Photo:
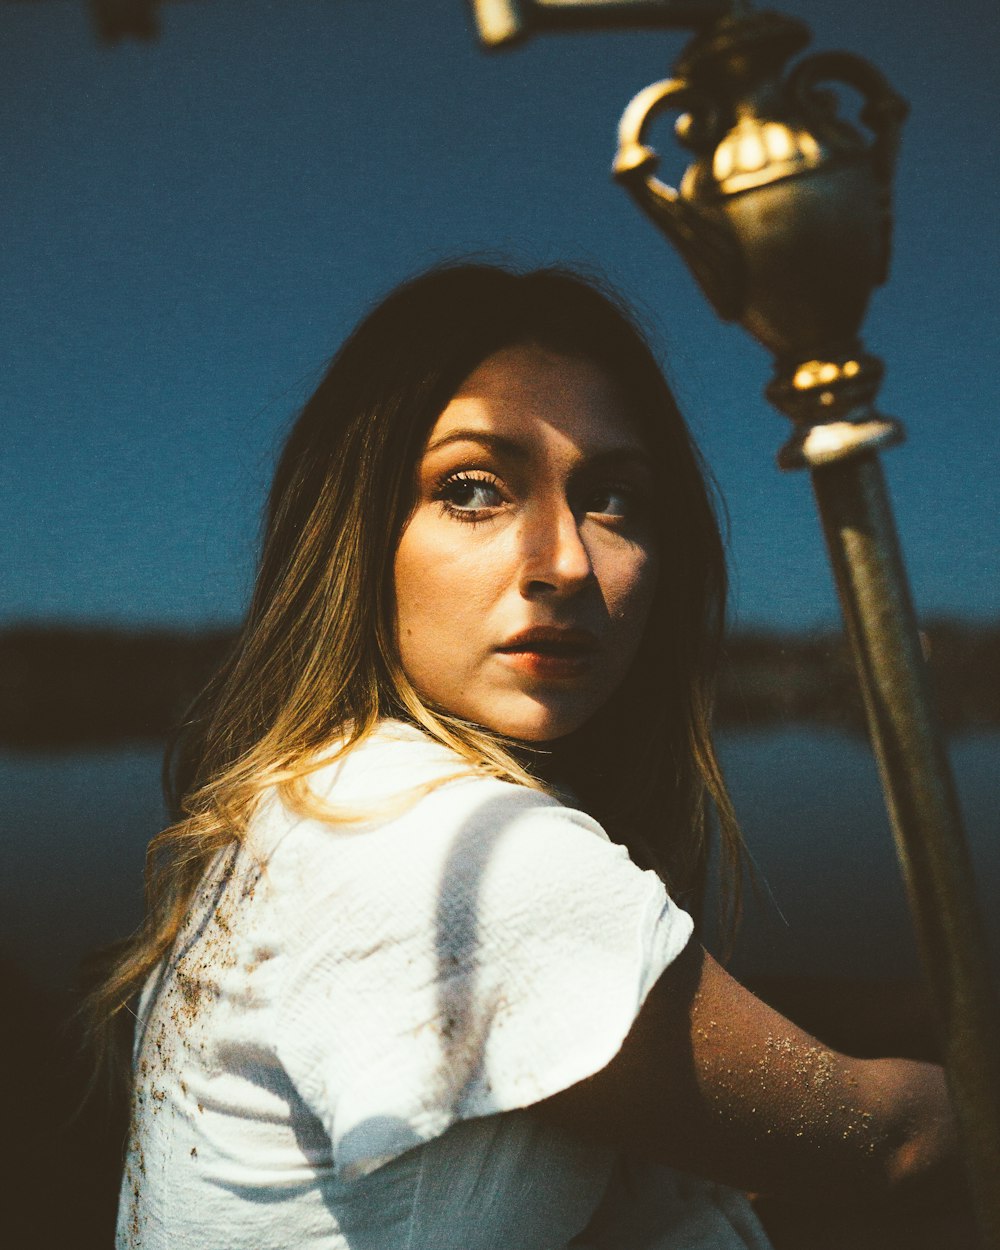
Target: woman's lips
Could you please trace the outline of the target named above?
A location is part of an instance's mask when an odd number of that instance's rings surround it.
[[[505,662],[519,671],[535,677],[549,679],[570,679],[584,675],[592,666],[599,648],[595,636],[584,630],[559,629],[551,627],[537,627],[518,634],[496,650]]]

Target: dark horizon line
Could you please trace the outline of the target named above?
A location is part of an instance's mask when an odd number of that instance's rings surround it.
[[[51,622],[0,628],[0,747],[37,750],[165,741],[182,719],[192,699],[224,659],[238,632],[224,627],[196,631],[80,627]],[[864,718],[851,658],[843,636],[836,630],[783,631],[741,627],[728,634],[720,678],[715,724],[719,729],[739,731],[802,723],[864,733]],[[942,619],[923,626],[930,681],[945,732],[961,733],[1000,728],[1000,625]]]
[[[61,614],[46,616],[17,614],[0,617],[0,647],[10,635],[49,633],[63,633],[77,635],[112,635],[125,638],[166,636],[187,639],[224,634],[235,635],[242,627],[243,617],[206,619],[191,623],[167,620],[84,617]],[[727,611],[726,636],[765,635],[786,638],[825,637],[843,632],[843,624],[840,615],[804,624],[787,626],[764,620],[738,619],[735,613]],[[935,610],[918,614],[920,631],[945,628],[981,632],[1000,632],[1000,617],[989,613]]]

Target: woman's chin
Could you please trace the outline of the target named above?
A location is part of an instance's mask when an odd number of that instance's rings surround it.
[[[485,728],[506,738],[536,746],[566,738],[587,723],[593,715],[594,709],[589,706],[558,707],[531,700],[525,706],[482,709],[482,715],[475,715],[471,718]]]

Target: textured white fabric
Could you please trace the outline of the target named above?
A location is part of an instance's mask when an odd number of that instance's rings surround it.
[[[338,824],[293,815],[273,794],[261,805],[244,849],[221,855],[203,883],[190,920],[166,967],[149,983],[140,1005],[133,1118],[119,1213],[119,1250],[319,1248],[343,1250],[557,1250],[570,1244],[623,1250],[763,1246],[726,1214],[727,1202],[752,1217],[738,1197],[693,1181],[680,1197],[675,1176],[662,1170],[656,1193],[672,1195],[651,1226],[616,1239],[639,1209],[616,1198],[611,1152],[552,1131],[524,1109],[603,1068],[617,1052],[648,991],[691,936],[691,919],[672,904],[655,875],[639,871],[594,821],[546,796],[481,776],[462,775],[462,761],[412,728],[390,722],[359,749],[314,776],[313,789],[343,811],[370,813],[362,823]]]

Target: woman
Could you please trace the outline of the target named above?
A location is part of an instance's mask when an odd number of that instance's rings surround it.
[[[589,284],[569,274],[459,265],[421,277],[393,293],[351,336],[297,422],[276,472],[254,601],[233,656],[202,697],[173,762],[178,821],[151,848],[148,917],[97,1001],[108,1019],[140,989],[131,1126],[119,1217],[119,1247],[545,1248],[766,1247],[767,1241],[740,1189],[790,1188],[856,1201],[947,1190],[954,1158],[953,1127],[939,1068],[905,1061],[858,1061],[830,1052],[733,983],[691,935],[706,855],[706,804],[717,810],[729,876],[738,870],[739,842],[708,730],[712,680],[722,621],[724,555],[696,454],[657,365],[624,311]]]

